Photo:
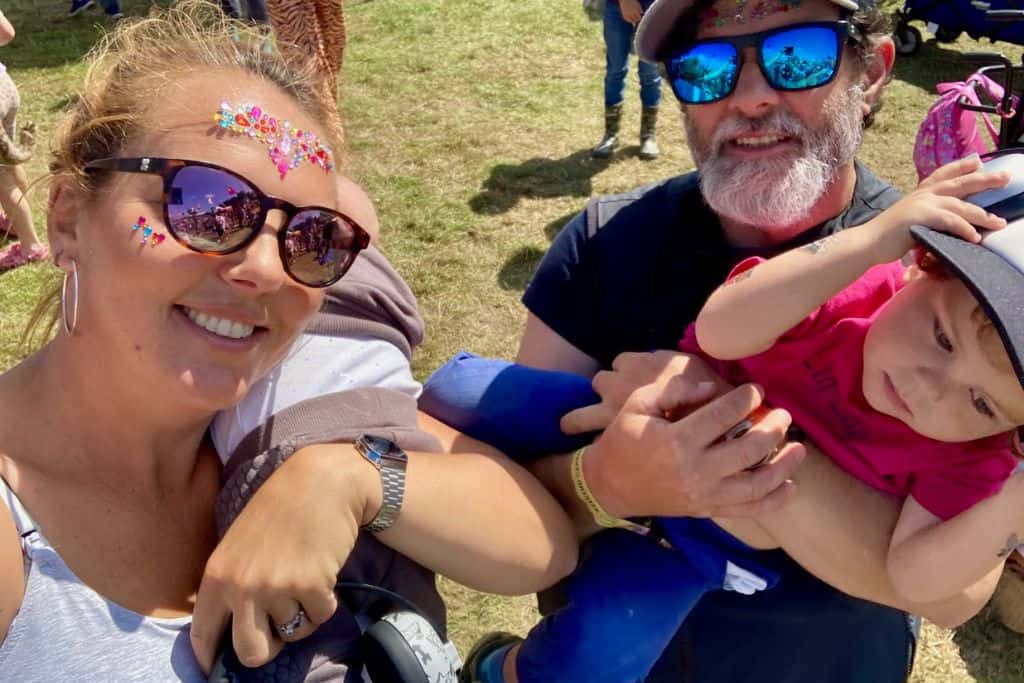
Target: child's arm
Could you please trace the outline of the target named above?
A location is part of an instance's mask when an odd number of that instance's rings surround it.
[[[982,501],[955,517],[944,522],[923,507],[910,496],[906,500],[892,538],[888,559],[888,570],[895,589],[909,600],[917,602],[935,602],[958,593],[993,572],[1000,570],[1007,557],[1024,538],[1024,475],[1016,475],[1007,481],[1000,493]]]
[[[980,161],[975,156],[943,166],[919,185],[918,189],[867,223],[777,256],[739,275],[717,289],[708,300],[696,321],[697,340],[705,353],[723,360],[747,357],[768,349],[785,333],[873,266],[898,260],[913,247],[910,227],[924,225],[974,241],[980,238],[974,226],[997,230],[1006,222],[962,198],[981,191],[1005,185],[1009,178],[1005,173],[979,173]]]

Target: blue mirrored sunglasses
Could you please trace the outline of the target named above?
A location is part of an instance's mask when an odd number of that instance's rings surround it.
[[[832,81],[839,69],[844,45],[848,39],[860,36],[857,30],[850,21],[840,20],[790,25],[758,33],[701,40],[689,44],[672,54],[664,64],[674,95],[684,104],[704,104],[718,101],[730,95],[735,89],[743,61],[741,57],[743,48],[750,46],[756,47],[759,68],[772,88],[782,91],[796,91],[820,87]]]

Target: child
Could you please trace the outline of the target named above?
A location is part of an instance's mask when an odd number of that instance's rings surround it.
[[[962,173],[963,164],[943,167],[909,196],[867,223],[765,261],[745,261],[710,299],[680,346],[734,363],[713,362],[730,382],[758,381],[772,405],[789,410],[812,441],[851,473],[879,489],[906,497],[892,540],[888,566],[894,587],[912,602],[938,601],[953,595],[999,567],[1024,532],[1024,514],[999,498],[988,500],[1015,470],[1010,437],[1024,421],[1024,324],[1016,307],[1024,294],[1024,220],[1000,231],[1006,221],[958,198],[984,190],[973,201],[1019,218],[1011,200],[1024,191],[1024,155],[995,158],[986,170],[1015,172],[1013,184],[1004,189],[1008,174]],[[512,638],[483,643],[469,657],[461,680],[479,682],[577,680],[619,682],[641,680],[705,591],[720,588],[745,592],[769,588],[777,578],[758,564],[753,547],[773,547],[771,536],[751,522],[725,524],[734,537],[709,520],[655,519],[654,530],[680,552],[669,552],[637,534],[622,531],[597,535],[588,546],[590,554],[567,587],[568,605],[540,622],[516,652]],[[561,413],[544,413],[545,407],[575,408],[588,402],[584,378],[478,359],[464,359],[439,370],[426,386],[421,408],[467,433],[486,441],[494,434],[511,455],[540,453],[553,442],[564,449],[565,437],[550,439]],[[906,270],[897,261],[916,241],[928,249]],[[583,498],[582,449],[574,457],[574,484]],[[474,394],[484,413],[482,422],[470,411]],[[993,230],[980,244],[974,225]],[[928,224],[954,236],[914,226]]]
[[[28,185],[26,176],[21,164],[30,158],[30,152],[16,143],[15,119],[20,102],[18,90],[4,66],[0,64],[0,152],[0,204],[19,240],[0,250],[0,273],[33,262],[40,261],[48,257],[49,250],[39,239],[34,229],[31,212],[25,193]],[[0,12],[0,45],[7,45],[15,36],[14,28],[6,17]],[[31,134],[27,125],[20,139],[23,144],[31,139]]]

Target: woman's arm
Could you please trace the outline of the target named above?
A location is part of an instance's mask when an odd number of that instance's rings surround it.
[[[448,454],[411,454],[402,513],[393,527],[377,535],[381,541],[435,571],[477,590],[505,594],[524,594],[546,588],[571,572],[576,567],[577,545],[573,528],[561,507],[532,475],[491,447],[459,433],[430,416],[420,413],[420,428],[440,439]]]
[[[947,164],[920,184],[917,190],[863,225],[847,229],[806,246],[790,250],[740,274],[717,289],[707,301],[696,322],[696,335],[702,350],[717,359],[730,360],[757,354],[771,347],[777,339],[873,266],[898,260],[914,246],[910,227],[924,225],[974,241],[980,238],[975,227],[997,229],[1005,226],[1005,221],[960,198],[1006,184],[1007,174],[977,172],[981,162],[975,157]]]
[[[308,445],[294,453],[261,485],[229,528],[208,561],[198,593],[190,636],[199,663],[208,672],[229,617],[236,654],[245,666],[258,666],[273,658],[283,645],[279,636],[268,623],[287,621],[301,604],[308,618],[306,626],[291,639],[303,638],[332,615],[338,605],[333,590],[339,572],[354,547],[359,530],[376,516],[382,502],[381,473],[348,443]],[[571,524],[555,501],[528,473],[498,454],[409,452],[403,507],[393,527],[377,535],[377,539],[431,569],[479,590],[503,593],[529,593],[552,584],[575,568],[577,547]],[[470,441],[447,432],[428,420],[423,423],[456,451],[470,447]]]
[[[982,501],[955,517],[944,522],[910,497],[905,502],[892,538],[888,561],[889,572],[895,588],[908,599],[920,602],[937,601],[953,595],[995,571],[1000,571],[1006,559],[1024,536],[1024,476],[1017,475],[1007,481],[1001,493]]]
[[[4,641],[10,625],[22,602],[25,588],[25,572],[19,536],[12,515],[6,506],[0,501],[0,644]]]

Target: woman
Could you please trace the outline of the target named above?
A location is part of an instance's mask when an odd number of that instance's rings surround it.
[[[220,461],[205,433],[214,414],[235,404],[282,359],[323,300],[323,286],[343,275],[368,239],[355,222],[325,207],[347,207],[332,167],[326,112],[306,79],[271,57],[228,39],[232,30],[247,30],[216,19],[216,7],[189,1],[112,32],[96,52],[85,87],[56,138],[47,225],[55,261],[65,272],[58,336],[0,378],[0,499],[0,669],[10,680],[203,680],[228,617],[238,659],[252,667],[271,659],[287,640],[302,639],[335,611],[334,582],[366,524],[378,519],[385,500],[379,472],[350,444],[317,445],[297,451],[258,491],[219,543],[214,519],[222,475]],[[469,454],[438,456],[409,452],[404,504],[392,526],[379,534],[375,559],[416,562],[480,589],[528,592],[558,579],[574,562],[569,526],[557,506],[529,476],[500,458]],[[324,265],[279,236],[333,220],[334,240]],[[197,213],[210,215],[217,204],[252,206],[262,207],[221,237],[204,222],[195,232],[183,229]],[[259,127],[282,123],[279,135],[241,133],[245,111]],[[314,151],[281,158],[284,141]],[[457,437],[438,429],[436,438],[451,445]]]

